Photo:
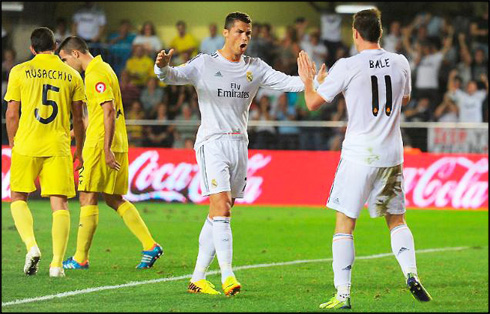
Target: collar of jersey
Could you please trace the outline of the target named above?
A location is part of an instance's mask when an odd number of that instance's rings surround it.
[[[360,52],[362,53],[366,53],[364,52],[369,53],[379,52],[383,52],[386,51],[382,48],[378,48],[380,49],[366,49],[362,51]]]
[[[239,61],[231,61],[224,57],[219,51],[220,50],[216,50],[216,51],[220,57],[221,58],[226,61],[232,64],[240,64],[242,62],[243,58],[243,53],[241,56]]]
[[[88,72],[98,63],[103,61],[100,55],[97,56],[92,59],[87,67],[86,72]]]
[[[58,58],[58,56],[54,54],[37,54],[36,53],[35,58],[54,58],[52,57]]]

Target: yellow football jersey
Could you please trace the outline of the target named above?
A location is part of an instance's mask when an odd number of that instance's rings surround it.
[[[113,152],[128,152],[128,141],[122,101],[118,78],[110,65],[103,61],[100,55],[90,61],[85,72],[85,92],[87,100],[88,118],[88,124],[85,145],[87,147],[103,147],[105,130],[104,127],[104,114],[101,105],[102,103],[113,100],[115,105],[116,115],[115,132],[113,142],[111,148]]]
[[[71,156],[70,145],[70,121],[71,105],[73,101],[85,100],[83,81],[79,73],[61,61],[59,57],[53,54],[37,54],[33,59],[20,64],[13,67],[10,73],[7,91],[4,98],[8,102],[12,100],[21,102],[21,113],[18,129],[14,138],[14,150],[21,155],[37,157],[64,156]]]

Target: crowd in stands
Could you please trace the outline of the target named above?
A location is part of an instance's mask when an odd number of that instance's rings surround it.
[[[385,50],[405,55],[410,63],[412,71],[412,100],[402,111],[403,121],[480,122],[488,122],[488,5],[486,10],[474,18],[459,16],[440,16],[425,12],[419,13],[408,24],[395,20],[385,27],[381,45]],[[73,34],[80,36],[89,43],[93,55],[101,54],[104,60],[111,64],[119,77],[126,119],[146,119],[168,121],[199,121],[200,117],[196,92],[192,86],[167,86],[158,80],[153,72],[155,56],[162,49],[175,49],[172,65],[182,64],[199,53],[210,54],[223,47],[224,39],[220,33],[220,26],[216,24],[209,25],[209,37],[197,38],[189,32],[185,21],[176,22],[177,34],[175,38],[161,38],[152,21],[144,22],[136,33],[133,23],[126,19],[121,20],[116,31],[109,33],[105,13],[93,3],[87,2],[70,20],[59,18],[53,26],[57,42]],[[305,18],[299,17],[287,27],[284,36],[278,37],[273,26],[266,22],[252,21],[252,39],[245,54],[254,57],[259,57],[275,69],[290,75],[297,75],[296,61],[299,51],[305,50],[319,69],[323,62],[329,68],[340,58],[348,57],[357,53],[354,47],[342,42],[341,29],[342,16],[322,9],[311,3],[321,13],[319,25],[311,25]],[[310,112],[306,107],[302,93],[284,93],[271,90],[261,89],[253,101],[250,110],[249,120],[273,121],[347,121],[346,103],[341,95],[318,111]],[[288,126],[274,127],[250,127],[250,148],[264,149],[340,150],[346,128],[323,128]],[[154,126],[128,125],[130,145],[136,146],[192,148],[198,126]],[[404,144],[425,149],[427,138],[427,129],[405,129],[404,134]],[[3,93],[10,69],[19,62],[13,49],[2,47],[2,89]]]

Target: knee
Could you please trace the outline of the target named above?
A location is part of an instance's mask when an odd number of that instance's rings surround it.
[[[97,194],[95,193],[85,193],[81,192],[79,197],[80,201],[80,205],[83,206],[93,205],[97,205]]]
[[[223,217],[230,217],[231,215],[232,201],[228,200],[222,200],[224,201],[215,202],[212,207],[212,210],[210,210],[210,218],[212,218],[216,216]]]
[[[105,197],[106,204],[113,209],[117,211],[118,208],[124,203],[124,199],[122,197],[114,196],[110,196]]]

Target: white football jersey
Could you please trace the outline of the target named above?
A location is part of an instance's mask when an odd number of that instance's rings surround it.
[[[332,102],[335,96],[341,92],[345,97],[348,115],[348,124],[344,141],[342,145],[342,158],[374,167],[391,167],[403,163],[403,146],[400,127],[400,116],[402,104],[402,98],[411,94],[411,75],[408,60],[402,55],[385,51],[384,49],[375,49],[373,50],[364,50],[360,53],[352,57],[339,59],[330,70],[327,77],[317,90],[318,94],[328,102]]]
[[[248,141],[247,126],[250,105],[260,87],[289,92],[299,92],[304,90],[304,85],[299,76],[290,76],[273,69],[259,58],[244,56],[237,62],[230,61],[223,57],[218,51],[211,55],[200,54],[184,64],[176,67],[167,66],[161,69],[155,65],[154,71],[158,78],[168,84],[177,85],[193,84],[197,92],[199,107],[201,114],[201,124],[198,131],[194,148],[198,149],[202,144],[225,136]]]

